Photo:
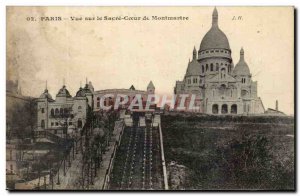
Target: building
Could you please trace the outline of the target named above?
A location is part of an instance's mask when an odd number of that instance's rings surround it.
[[[242,47],[240,51],[240,61],[234,66],[231,55],[232,51],[231,51],[229,42],[226,36],[219,27],[218,22],[218,13],[216,8],[215,8],[212,15],[212,25],[210,30],[205,35],[202,40],[198,51],[194,48],[193,53],[193,57],[191,61],[189,61],[185,75],[182,81],[176,81],[174,92],[177,98],[176,101],[177,106],[180,102],[180,94],[196,94],[195,105],[199,107],[198,113],[199,112],[210,114],[251,114],[264,113],[264,107],[262,101],[257,95],[257,82],[252,80],[252,76],[248,65],[245,59],[245,52]],[[185,105],[189,105],[190,97],[185,101]]]
[[[20,84],[18,81],[6,80],[6,113],[7,139],[12,139],[19,138],[30,137],[36,124],[37,119],[36,112],[36,107],[35,98],[27,96],[22,95],[21,90]]]
[[[64,84],[58,92],[55,101],[49,93],[47,88],[47,86],[45,90],[37,100],[37,112],[38,114],[37,125],[38,123],[37,130],[42,132],[46,130],[54,134],[63,136],[62,135],[66,134],[68,130],[79,129],[83,128],[87,118],[87,114],[89,110],[92,110],[93,106],[93,87],[91,83],[89,83],[83,88],[80,87],[78,91],[73,98]]]
[[[279,111],[278,102],[278,100],[276,100],[275,105],[275,109],[269,108],[265,111],[265,114],[271,116],[286,116],[286,114],[281,111]]]
[[[112,95],[109,97],[105,97],[104,102],[104,106],[114,105],[116,99],[118,94],[126,95],[131,102],[137,94],[141,95],[142,100],[146,102],[148,94],[155,94],[155,88],[151,80],[146,91],[137,90],[132,86],[128,89],[111,89],[95,91],[93,86],[91,82],[87,82],[84,88],[80,87],[75,96],[73,98],[64,84],[60,90],[59,90],[54,100],[48,91],[47,87],[41,95],[37,100],[37,125],[36,134],[44,134],[45,131],[49,132],[58,136],[64,136],[67,132],[75,130],[81,130],[84,126],[87,121],[88,116],[91,111],[96,112],[101,110],[100,101],[103,96]],[[125,105],[126,107],[129,103]]]

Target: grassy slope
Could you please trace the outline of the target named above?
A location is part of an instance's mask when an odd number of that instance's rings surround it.
[[[162,117],[162,127],[164,139],[165,153],[167,163],[174,161],[187,167],[186,175],[188,176],[180,186],[185,189],[277,189],[294,189],[294,119],[289,117],[246,117],[239,116],[235,117],[225,116],[216,117],[208,116],[177,116],[166,115]]]

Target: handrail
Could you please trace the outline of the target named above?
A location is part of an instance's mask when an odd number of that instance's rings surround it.
[[[167,173],[165,159],[164,155],[163,140],[161,128],[161,126],[159,123],[158,127],[159,126],[160,141],[161,149],[161,154],[162,162],[163,172],[164,182],[164,186],[165,190],[168,190],[169,189],[168,184]]]

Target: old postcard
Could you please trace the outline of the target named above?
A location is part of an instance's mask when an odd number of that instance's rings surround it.
[[[191,190],[205,191],[242,190],[295,191],[294,58],[294,7],[97,7],[29,7],[8,6],[6,10],[7,21],[6,86],[6,185],[8,190]]]

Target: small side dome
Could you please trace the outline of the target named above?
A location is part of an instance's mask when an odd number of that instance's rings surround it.
[[[57,95],[57,97],[69,97],[67,98],[72,97],[69,92],[66,88],[66,87],[64,84],[63,86],[59,91]]]
[[[83,89],[83,90],[86,96],[87,95],[91,95],[92,93],[92,92],[89,85],[87,83],[84,88]]]
[[[188,67],[186,72],[186,76],[199,75],[200,75],[201,71],[201,67],[199,63],[196,59],[193,59],[190,63],[189,61]]]
[[[85,94],[81,86],[80,89],[77,91],[76,96],[77,97],[85,97]]]
[[[131,87],[130,86],[129,90],[135,90],[135,88],[132,84]]]
[[[154,85],[152,81],[150,81],[147,87],[147,89],[155,89]]]
[[[89,85],[87,83],[84,88],[80,87],[76,94],[76,97],[84,97],[88,95],[92,95],[92,92]]]
[[[244,52],[243,47],[240,51],[240,59],[236,66],[235,67],[233,71],[233,74],[236,75],[251,75],[250,72],[250,70],[247,64],[244,59]]]
[[[52,97],[48,91],[49,90],[45,89],[44,93],[41,94],[39,98],[43,98],[52,99]]]

